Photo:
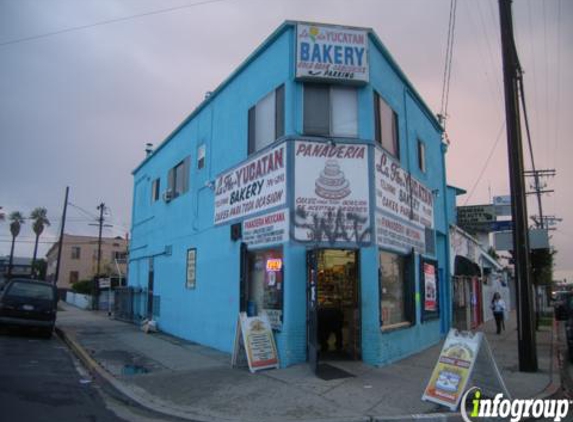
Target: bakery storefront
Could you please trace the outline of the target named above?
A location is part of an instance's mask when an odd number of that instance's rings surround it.
[[[288,139],[220,176],[218,185],[239,186],[240,175],[251,172],[253,176],[240,182],[249,190],[257,192],[233,202],[234,208],[225,218],[245,217],[241,222],[230,224],[232,238],[241,246],[241,310],[252,316],[266,311],[275,332],[280,354],[286,355],[296,347],[304,347],[301,353],[315,368],[319,361],[344,359],[361,360],[365,353],[372,364],[380,361],[380,357],[372,357],[372,351],[384,355],[384,341],[394,342],[393,337],[411,335],[410,343],[419,337],[421,346],[425,341],[419,330],[433,331],[435,339],[440,335],[437,324],[417,327],[440,319],[439,265],[435,246],[434,215],[434,197],[431,191],[413,177],[383,149],[371,144],[299,139]],[[280,198],[278,208],[264,213],[257,212],[269,202],[265,198]],[[305,334],[303,346],[293,340],[293,330]]]

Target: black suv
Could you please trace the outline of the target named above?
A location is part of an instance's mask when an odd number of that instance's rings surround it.
[[[44,281],[33,280],[29,279],[13,279],[8,283],[0,294],[0,326],[15,327],[27,327],[39,330],[43,337],[50,338],[55,324],[58,298],[57,291],[55,286]]]

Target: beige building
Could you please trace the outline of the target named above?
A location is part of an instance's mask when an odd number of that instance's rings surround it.
[[[72,284],[81,280],[91,279],[97,274],[98,248],[98,237],[94,236],[66,235],[64,236],[59,276],[57,282],[58,288],[71,288]],[[122,277],[126,278],[128,245],[128,240],[120,237],[111,238],[102,236],[100,271],[101,275],[107,275],[113,277],[119,276],[115,263],[117,259]],[[46,255],[47,265],[47,279],[52,281],[55,277],[58,253],[58,241],[51,246]]]

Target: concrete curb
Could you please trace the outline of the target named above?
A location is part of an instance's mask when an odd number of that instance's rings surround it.
[[[123,402],[141,407],[153,413],[166,417],[192,422],[246,422],[245,419],[212,417],[203,416],[167,408],[165,404],[153,403],[151,398],[142,397],[132,390],[128,388],[120,381],[114,377],[108,372],[94,359],[90,355],[79,342],[74,339],[73,335],[69,335],[59,327],[55,327],[55,332],[62,340],[82,362],[91,373],[92,373],[108,387],[112,389],[114,394]],[[297,419],[297,421],[306,422],[372,422],[373,418],[369,416],[356,416],[358,417],[344,418],[304,419],[305,420]],[[293,419],[265,419],[269,422],[293,422]]]
[[[101,366],[83,347],[80,343],[76,341],[73,335],[68,335],[61,327],[56,327],[55,330],[57,334],[72,351],[82,362],[90,372],[96,375],[113,393],[121,401],[130,405],[136,405],[160,416],[193,422],[246,422],[245,419],[233,418],[223,418],[216,416],[198,415],[194,413],[177,410],[169,407],[164,403],[154,403],[154,397],[141,395],[126,386]],[[392,422],[403,421],[446,422],[462,421],[461,412],[444,412],[445,413],[409,414],[390,416],[359,416],[347,418],[299,419],[296,421],[305,422]],[[559,393],[561,386],[554,381],[533,397],[539,399],[547,399]],[[267,419],[267,422],[293,422],[293,419]],[[553,371],[558,363],[558,357],[553,365]],[[553,352],[558,355],[559,346]]]

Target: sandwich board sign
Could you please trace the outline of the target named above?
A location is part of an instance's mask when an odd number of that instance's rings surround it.
[[[277,368],[279,367],[279,363],[277,350],[270,322],[268,317],[264,311],[258,316],[248,318],[245,312],[240,312],[236,329],[234,350],[232,360],[233,367],[244,366],[245,358],[250,371],[253,373],[259,370]]]
[[[487,340],[481,332],[475,333],[451,329],[446,339],[427,386],[422,397],[423,401],[430,401],[447,407],[453,411],[457,409],[468,385],[472,387],[476,386],[487,395],[492,397],[501,391],[507,398],[511,398],[495,362]]]

